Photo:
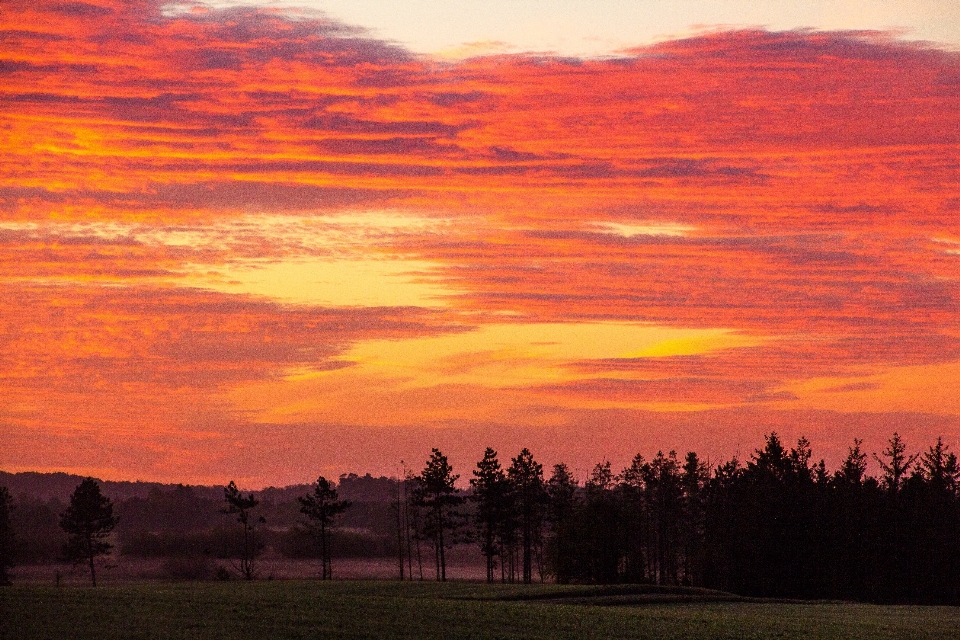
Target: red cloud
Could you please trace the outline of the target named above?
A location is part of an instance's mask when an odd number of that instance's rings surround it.
[[[644,47],[608,61],[509,56],[477,58],[455,64],[423,59],[336,22],[264,9],[174,11],[158,0],[67,2],[10,0],[0,15],[0,195],[0,300],[0,395],[20,398],[6,418],[34,434],[15,437],[32,443],[57,424],[92,430],[101,420],[117,429],[182,429],[195,415],[255,430],[256,421],[212,400],[213,389],[277,376],[291,368],[327,369],[353,341],[467,330],[486,322],[645,322],[659,325],[736,330],[764,340],[760,346],[692,355],[606,359],[561,364],[576,380],[530,385],[531,404],[556,395],[571,403],[651,397],[749,405],[790,401],[789,380],[867,376],[891,367],[952,362],[960,358],[958,258],[960,239],[960,54],[893,40],[883,34],[743,31],[720,33]],[[206,246],[147,244],[131,235],[65,234],[53,223],[144,224],[160,231],[184,225],[232,225],[240,218],[288,212],[309,219],[356,210],[386,210],[453,221],[446,229],[393,234],[367,249],[373,257],[414,258],[436,266],[429,276],[457,291],[444,310],[307,308],[175,287],[187,265],[222,265],[240,257],[273,260],[319,252],[229,228]],[[781,426],[784,414],[758,408],[757,421]],[[589,412],[577,414],[591,433],[602,433]],[[849,393],[873,389],[855,381],[835,385]],[[523,417],[529,430],[540,418],[532,408]],[[725,437],[732,437],[735,420],[724,418]],[[488,432],[510,440],[501,424]],[[277,434],[276,450],[292,445]]]

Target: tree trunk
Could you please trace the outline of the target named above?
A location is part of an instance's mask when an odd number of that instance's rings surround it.
[[[403,536],[403,525],[404,519],[403,517],[401,495],[402,481],[398,481],[397,488],[397,500],[396,502],[397,516],[398,550],[399,572],[399,580],[404,581]]]
[[[487,564],[487,583],[493,583],[494,579],[494,544],[492,527],[488,525],[486,533],[485,547]]]
[[[244,523],[244,553],[241,564],[241,570],[246,580],[252,580],[253,574],[252,558],[250,536],[250,526]]]
[[[524,584],[532,584],[532,528],[531,517],[529,513],[524,513],[523,548],[523,580]]]
[[[438,526],[439,554],[439,570],[440,581],[446,581],[445,568],[445,549],[443,533],[445,524],[443,520],[442,507],[438,511],[438,516],[437,520]]]
[[[95,570],[94,555],[92,551],[93,547],[92,539],[89,543],[90,552],[89,555],[89,565],[91,576],[92,587],[96,587],[96,575]]]
[[[325,524],[321,521],[320,527],[321,537],[322,580],[328,580],[330,576],[328,571],[329,561],[329,553],[327,539],[327,533],[325,528]]]
[[[416,537],[416,546],[418,567],[419,579],[421,582],[424,580],[422,555],[421,548],[421,535],[418,533]]]

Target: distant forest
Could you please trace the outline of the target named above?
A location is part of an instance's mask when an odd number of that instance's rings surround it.
[[[239,540],[235,521],[224,512],[224,487],[174,485],[157,483],[100,481],[104,496],[111,498],[118,521],[111,539],[120,555],[137,558],[206,558],[227,560],[239,557]],[[0,473],[0,487],[6,486],[13,499],[9,522],[16,542],[16,563],[21,564],[43,564],[59,562],[67,538],[59,523],[71,494],[84,477],[62,473]],[[337,557],[391,557],[397,553],[396,518],[388,513],[398,483],[396,479],[349,474],[340,477],[339,492],[353,501],[351,507],[339,520],[333,552]],[[258,491],[256,513],[266,521],[257,531],[259,552],[271,550],[284,558],[320,558],[315,543],[303,520],[298,499],[313,489],[305,484]]]
[[[773,432],[746,462],[734,459],[710,469],[696,454],[658,453],[648,460],[639,454],[619,473],[605,461],[579,482],[564,464],[556,464],[548,475],[527,448],[503,463],[490,448],[462,484],[442,452],[434,449],[422,472],[401,478],[343,475],[338,482],[265,489],[249,496],[249,512],[240,514],[246,538],[257,540],[253,552],[244,548],[234,511],[224,510],[225,488],[102,482],[103,494],[113,501],[118,523],[111,536],[120,555],[176,559],[230,559],[268,551],[288,558],[321,558],[327,575],[329,558],[376,557],[393,559],[399,579],[446,579],[446,551],[457,545],[474,545],[485,562],[488,582],[635,583],[702,586],[749,596],[849,600],[891,603],[960,603],[960,464],[941,439],[921,453],[911,453],[896,433],[875,458],[880,473],[868,476],[868,456],[856,440],[839,468],[832,472],[814,458],[805,438],[789,449]],[[0,485],[9,488],[9,526],[15,563],[51,563],[60,558],[66,539],[59,523],[70,493],[82,478],[60,474],[0,474]],[[183,578],[210,577],[188,569],[201,564],[179,563]],[[320,540],[317,522],[327,523]]]

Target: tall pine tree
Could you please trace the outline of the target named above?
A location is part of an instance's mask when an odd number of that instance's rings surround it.
[[[495,560],[499,553],[498,536],[508,512],[507,500],[509,489],[507,478],[498,460],[496,451],[489,447],[485,451],[483,459],[477,463],[477,469],[473,471],[474,478],[470,480],[473,491],[471,499],[476,505],[475,520],[481,552],[486,559],[486,578],[488,583],[494,582]]]
[[[313,493],[298,497],[300,505],[300,512],[307,516],[309,520],[308,525],[320,542],[322,565],[322,580],[332,579],[332,564],[329,540],[330,529],[334,526],[336,517],[352,505],[349,501],[339,500],[336,488],[323,476],[319,476],[314,488]]]
[[[101,494],[100,486],[93,478],[86,478],[76,488],[70,499],[70,506],[61,514],[60,526],[69,536],[64,549],[64,557],[78,564],[85,562],[89,565],[92,586],[96,587],[96,575],[95,560],[98,556],[107,555],[111,552],[112,546],[107,539],[119,520],[113,514],[113,505],[111,500]]]
[[[516,496],[516,505],[520,522],[519,530],[522,553],[522,579],[525,584],[531,584],[534,554],[539,555],[539,551],[542,547],[542,534],[547,504],[542,465],[536,462],[528,449],[524,448],[512,462],[507,474]]]
[[[453,545],[464,516],[456,508],[464,502],[455,484],[460,475],[453,474],[453,470],[446,457],[437,449],[433,447],[431,455],[419,477],[414,493],[415,504],[424,509],[425,515],[424,529],[427,536],[432,540],[435,552],[436,574],[437,581],[446,581],[446,548]]]

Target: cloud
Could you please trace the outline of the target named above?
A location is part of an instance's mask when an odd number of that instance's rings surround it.
[[[954,410],[930,380],[960,359],[960,289],[952,240],[960,237],[956,175],[960,140],[960,54],[865,32],[719,32],[630,50],[618,59],[585,60],[523,55],[478,56],[456,62],[428,59],[317,14],[287,10],[168,5],[157,0],[64,2],[10,0],[0,15],[0,312],[0,396],[10,400],[4,419],[38,439],[55,427],[63,443],[102,442],[96,431],[128,434],[142,428],[145,446],[230,457],[219,422],[239,430],[272,424],[275,451],[287,450],[303,430],[428,424],[437,429],[474,422],[492,434],[582,422],[582,430],[599,443],[619,410],[638,412],[637,402],[661,402],[658,429],[669,429],[669,409],[750,411],[760,425],[781,425],[791,410],[860,409],[925,414]],[[638,327],[712,335],[710,348],[677,339],[657,352],[633,344]],[[526,340],[503,349],[474,344],[435,359],[433,348],[497,335],[505,326]],[[215,432],[220,444],[205,449],[189,438]],[[838,418],[828,419],[837,438],[856,434]],[[403,355],[388,367],[364,349]],[[628,413],[633,432],[654,443],[635,413]],[[326,278],[340,294],[320,296],[315,285]],[[558,357],[558,343],[581,349]]]

